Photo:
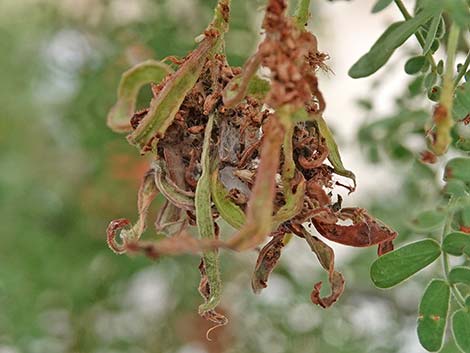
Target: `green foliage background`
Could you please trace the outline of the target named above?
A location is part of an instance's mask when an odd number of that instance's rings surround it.
[[[123,138],[111,132],[104,123],[107,112],[114,101],[120,74],[135,62],[149,57],[162,58],[168,55],[183,55],[193,48],[193,39],[208,23],[215,1],[138,1],[144,10],[133,17],[125,1],[31,1],[2,0],[0,8],[0,352],[137,352],[210,352],[329,352],[407,352],[421,352],[415,337],[416,312],[422,285],[432,276],[432,269],[415,281],[386,293],[374,288],[369,278],[369,265],[375,257],[375,249],[353,249],[338,265],[348,281],[345,294],[332,309],[325,311],[312,305],[309,300],[311,287],[322,274],[314,258],[309,262],[295,261],[310,255],[294,245],[284,253],[286,260],[271,280],[269,289],[260,297],[255,297],[248,286],[253,254],[231,256],[230,265],[224,266],[225,291],[222,306],[232,321],[209,342],[205,340],[206,324],[197,317],[196,309],[201,300],[196,290],[199,279],[197,257],[166,258],[154,263],[142,257],[115,256],[106,246],[103,234],[109,220],[135,214],[136,191],[145,164]],[[412,235],[408,222],[412,214],[437,201],[439,177],[435,170],[418,162],[416,153],[401,145],[403,135],[418,133],[428,114],[408,101],[398,101],[397,115],[389,117],[402,129],[378,142],[366,135],[384,137],[364,128],[359,136],[365,156],[389,171],[399,186],[400,193],[369,195],[369,205],[373,213],[400,231],[399,244]],[[231,64],[240,66],[257,43],[258,14],[254,10],[261,2],[235,1],[227,48]],[[417,126],[404,126],[394,119],[408,113]],[[445,352],[457,351],[452,345]]]

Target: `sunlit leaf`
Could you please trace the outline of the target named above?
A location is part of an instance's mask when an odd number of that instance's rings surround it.
[[[425,349],[431,352],[437,352],[442,348],[444,335],[446,327],[448,313],[450,302],[450,287],[444,280],[433,279],[426,289],[420,303],[419,309],[418,324],[417,330],[420,343]]]
[[[440,256],[441,252],[439,244],[435,241],[431,239],[427,239],[408,244],[402,247],[380,257],[372,264],[370,273],[372,280],[377,287],[382,288],[390,288],[402,282],[427,266],[436,260]]]

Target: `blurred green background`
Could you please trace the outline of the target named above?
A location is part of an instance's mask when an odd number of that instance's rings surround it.
[[[120,74],[132,65],[149,57],[162,58],[168,55],[184,56],[194,46],[194,39],[210,21],[214,0],[0,0],[0,353],[57,353],[61,352],[88,353],[197,353],[236,352],[250,353],[421,352],[415,337],[416,310],[421,288],[420,279],[385,293],[372,287],[367,270],[377,249],[352,249],[338,254],[339,270],[345,274],[347,285],[345,294],[333,308],[324,310],[311,304],[309,298],[313,283],[325,277],[313,255],[297,240],[286,249],[281,265],[273,275],[268,287],[260,297],[251,293],[249,281],[256,254],[222,254],[224,289],[222,308],[230,320],[229,325],[215,332],[211,343],[204,338],[210,326],[197,316],[197,307],[202,301],[197,291],[199,259],[195,256],[162,259],[154,262],[142,257],[115,256],[106,246],[104,232],[109,221],[121,217],[135,218],[136,189],[148,163],[122,137],[111,132],[104,123],[107,112],[114,101]],[[362,195],[358,202],[401,231],[400,243],[410,235],[405,221],[414,208],[436,199],[430,187],[437,182],[433,172],[398,151],[399,162],[379,162],[375,151],[368,151],[380,168],[390,174],[401,191]],[[258,9],[265,1],[235,0],[227,50],[232,65],[241,65],[257,44],[261,13]],[[150,226],[146,236],[151,240],[153,233]],[[423,284],[430,273],[422,275]],[[329,14],[320,12],[324,20]]]

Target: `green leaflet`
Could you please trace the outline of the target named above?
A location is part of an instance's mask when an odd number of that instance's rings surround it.
[[[214,223],[211,206],[210,173],[210,144],[212,129],[214,121],[214,115],[210,114],[205,130],[203,148],[201,158],[202,173],[198,181],[195,194],[196,214],[196,220],[200,238],[212,240],[216,238]],[[220,320],[224,321],[219,314],[215,313],[215,309],[220,301],[222,286],[220,276],[218,250],[211,250],[203,252],[203,263],[209,289],[208,297],[206,298],[206,302],[199,307],[199,314],[208,319],[218,318],[218,323],[221,324]]]
[[[451,255],[458,256],[464,255],[470,256],[470,235],[462,232],[454,232],[447,235],[444,239],[442,246],[442,250],[447,253]]]
[[[376,13],[381,11],[391,4],[394,1],[392,0],[378,0],[375,4],[373,8],[372,9],[372,13]]]
[[[372,265],[370,270],[371,278],[377,288],[390,288],[400,283],[410,277],[436,260],[440,256],[441,252],[439,244],[435,241],[430,239],[423,240],[408,244],[400,248],[386,254],[376,259]]]
[[[182,190],[175,184],[168,180],[166,176],[167,175],[165,162],[161,160],[157,161],[153,161],[152,166],[155,171],[155,183],[158,189],[165,198],[177,207],[182,209],[189,210],[194,210],[195,206],[194,195],[190,192]]]
[[[466,183],[470,183],[470,158],[461,157],[457,157],[449,161],[446,165],[444,175],[444,181],[455,179],[460,180]]]
[[[356,186],[356,179],[354,173],[346,169],[345,168],[341,159],[337,145],[332,134],[323,117],[318,116],[315,121],[316,121],[321,135],[325,139],[327,147],[329,151],[328,158],[334,169],[335,173],[350,178],[354,183],[354,190]]]
[[[417,331],[419,340],[422,346],[427,350],[431,352],[437,352],[442,348],[450,302],[450,287],[444,280],[434,279],[430,283],[426,289],[420,303],[419,309],[418,324]]]
[[[114,132],[127,132],[132,130],[130,123],[130,119],[134,113],[136,108],[136,103],[139,91],[144,85],[151,83],[158,83],[165,77],[174,71],[166,64],[153,60],[147,60],[135,66],[123,73],[119,86],[117,95],[118,99],[116,103],[109,112],[107,119],[107,124]]]
[[[441,20],[441,18],[442,12],[438,12],[440,13],[433,17],[432,21],[426,36],[425,40],[425,44],[423,48],[423,55],[426,55],[429,51],[430,50],[433,43],[436,38],[437,33]]]
[[[426,62],[426,57],[422,56],[416,56],[411,58],[405,63],[405,67],[404,68],[406,73],[410,75],[412,75],[416,74],[420,72],[424,66]]]
[[[420,213],[412,220],[410,225],[413,230],[420,233],[433,231],[440,228],[445,221],[447,215],[443,212],[439,212],[434,210],[428,210]]]
[[[468,286],[470,286],[470,268],[468,267],[461,266],[457,266],[453,268],[452,269],[448,275],[448,279],[451,284],[464,284]]]
[[[467,310],[461,309],[454,313],[452,320],[452,329],[455,340],[457,345],[462,352],[466,353],[470,353],[470,313],[467,308]]]
[[[219,170],[217,169],[213,171],[211,179],[211,191],[212,199],[222,218],[233,227],[236,229],[240,229],[246,221],[245,215],[242,209],[230,199],[229,195],[223,184],[221,182],[219,178]]]
[[[465,82],[465,83],[456,88],[453,109],[453,116],[455,120],[463,120],[466,116],[470,114],[470,82]]]
[[[369,76],[385,65],[396,49],[400,46],[423,25],[431,18],[436,15],[440,6],[430,5],[420,11],[415,17],[408,20],[394,23],[386,30],[374,44],[369,51],[369,52],[364,55],[353,65],[349,71],[349,75],[353,78],[360,78]]]

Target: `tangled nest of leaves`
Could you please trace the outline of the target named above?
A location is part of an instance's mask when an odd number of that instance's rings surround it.
[[[315,284],[311,296],[312,303],[328,308],[338,299],[344,288],[344,277],[334,269],[334,254],[331,248],[307,230],[311,224],[323,237],[342,244],[361,247],[377,245],[379,256],[391,250],[396,233],[359,208],[341,208],[341,196],[332,194],[336,187],[346,187],[351,193],[355,187],[354,174],[344,168],[335,141],[322,116],[326,104],[318,87],[317,70],[327,68],[324,62],[327,56],[318,51],[316,37],[304,29],[306,18],[287,16],[285,0],[269,0],[263,24],[265,36],[257,51],[242,68],[231,67],[225,58],[223,37],[228,28],[229,0],[220,0],[213,21],[201,37],[197,48],[181,60],[173,57],[167,59],[176,70],[162,62],[150,61],[142,63],[124,74],[118,93],[118,101],[108,116],[109,125],[116,131],[129,132],[128,141],[139,148],[142,154],[152,154],[152,166],[145,175],[138,196],[139,220],[133,225],[126,219],[112,220],[107,231],[108,244],[115,253],[141,252],[152,258],[170,254],[202,252],[200,292],[206,302],[199,307],[199,314],[218,325],[226,325],[227,319],[216,311],[221,295],[218,249],[223,248],[237,250],[254,250],[268,241],[260,251],[252,279],[252,288],[256,293],[267,286],[268,278],[278,262],[283,248],[293,235],[304,238],[329,276],[331,294],[325,297],[320,296],[321,282]],[[165,199],[154,222],[157,232],[168,236],[157,242],[143,241],[139,239],[145,228],[149,206],[159,192]],[[139,89],[150,82],[152,86],[153,98],[148,109],[135,113],[135,102]],[[236,229],[235,234],[226,240],[219,236],[219,218]],[[352,180],[353,186],[343,185],[334,175],[346,177]],[[189,226],[197,226],[199,238],[194,237],[187,232]],[[260,66],[270,73],[264,79],[257,72]],[[115,240],[119,232],[121,242]]]

